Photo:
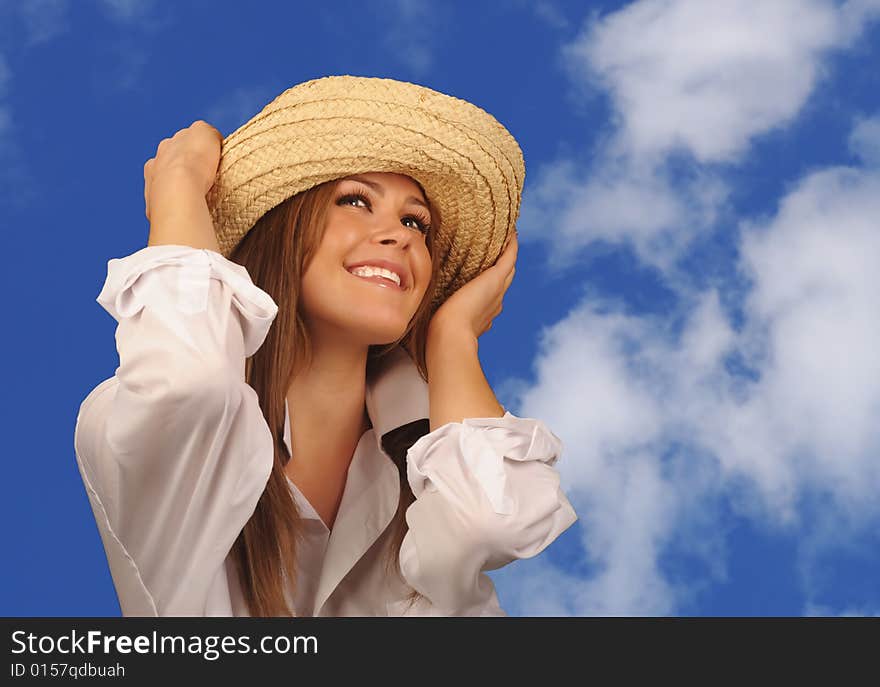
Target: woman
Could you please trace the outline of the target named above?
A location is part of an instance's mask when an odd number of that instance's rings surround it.
[[[147,248],[108,263],[108,276],[98,301],[116,320],[120,367],[90,393],[81,406],[74,438],[78,464],[97,522],[124,615],[505,615],[486,571],[537,554],[577,519],[553,468],[563,445],[541,421],[515,417],[499,405],[480,368],[476,339],[490,327],[514,274],[517,245],[515,231],[524,174],[521,152],[510,134],[489,114],[467,102],[413,84],[386,79],[334,75],[289,88],[228,138],[201,120],[162,142],[145,168],[145,203],[151,230]]]

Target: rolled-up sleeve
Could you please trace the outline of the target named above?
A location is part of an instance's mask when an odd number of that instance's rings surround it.
[[[407,478],[416,500],[405,513],[409,529],[400,548],[400,570],[408,583],[430,601],[436,613],[447,615],[484,615],[497,604],[493,583],[484,571],[500,568],[516,559],[533,557],[543,550],[578,519],[574,509],[560,487],[560,475],[554,466],[562,453],[562,442],[540,420],[516,417],[507,411],[503,417],[473,418],[447,424],[420,438],[407,452]]]
[[[117,320],[116,339],[120,364],[113,376],[94,389],[80,406],[74,440],[78,464],[101,534],[124,615],[204,615],[207,588],[219,572],[234,541],[251,516],[268,479],[274,456],[271,434],[260,409],[256,392],[244,380],[245,358],[253,354],[264,341],[278,308],[270,296],[253,284],[245,268],[212,251],[181,246],[150,246],[126,257],[109,261],[107,279],[97,301]]]

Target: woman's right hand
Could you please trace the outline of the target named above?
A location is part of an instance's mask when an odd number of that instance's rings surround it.
[[[219,130],[203,120],[196,120],[192,125],[178,131],[170,138],[163,139],[158,146],[156,156],[148,160],[144,166],[145,194],[145,210],[148,221],[158,205],[167,202],[173,202],[174,195],[179,195],[180,186],[198,189],[204,199],[215,180],[221,154],[223,135]]]

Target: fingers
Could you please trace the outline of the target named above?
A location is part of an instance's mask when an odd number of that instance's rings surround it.
[[[507,269],[503,283],[504,290],[506,291],[513,279],[515,272],[515,267],[518,250],[518,243],[516,231],[508,238],[508,242],[498,262],[502,265],[502,271],[506,266]]]
[[[518,238],[515,230],[508,238],[501,255],[502,260],[510,262],[511,266],[515,263],[518,251]]]
[[[493,267],[499,267],[499,271],[505,272],[513,267],[516,261],[518,249],[518,239],[515,231],[509,235],[504,244],[500,253],[493,264]]]
[[[150,219],[150,207],[149,205],[150,189],[152,178],[152,164],[155,158],[151,158],[144,164],[144,178],[145,182],[144,187],[145,213],[148,220]]]
[[[517,237],[515,229],[514,232],[510,233],[507,238],[502,248],[501,255],[505,254],[510,246],[517,243]]]
[[[222,145],[224,137],[222,133],[214,126],[204,120],[197,120],[188,128],[193,128],[202,127],[208,130],[208,131],[215,136],[222,149]]]
[[[510,284],[511,284],[515,274],[515,268],[512,268],[511,270],[505,278],[504,283],[503,281],[504,291],[505,291],[509,288]]]
[[[155,155],[144,164],[144,187],[145,213],[149,221],[151,214],[150,201],[153,179],[173,168],[182,168],[195,174],[195,178],[206,185],[206,194],[216,179],[219,158],[222,154],[223,134],[215,127],[204,120],[199,119],[194,121],[191,125],[175,132],[172,136],[162,139],[158,144]]]
[[[223,137],[222,133],[215,127],[206,121],[201,119],[199,120],[195,120],[191,126],[191,127],[195,127],[197,125],[205,127],[211,131],[222,141]]]
[[[484,307],[484,312],[489,316],[484,321],[479,335],[491,329],[494,319],[500,315],[503,309],[503,298],[514,277],[518,243],[515,229],[508,237],[500,253],[492,267],[485,270],[494,276],[482,275],[477,279],[488,279],[485,283],[494,296]]]

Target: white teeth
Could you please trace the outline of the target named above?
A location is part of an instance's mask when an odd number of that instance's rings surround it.
[[[363,266],[353,268],[349,271],[357,276],[363,276],[367,277],[374,276],[380,276],[385,277],[395,282],[399,287],[401,282],[399,275],[392,271],[381,267]]]

